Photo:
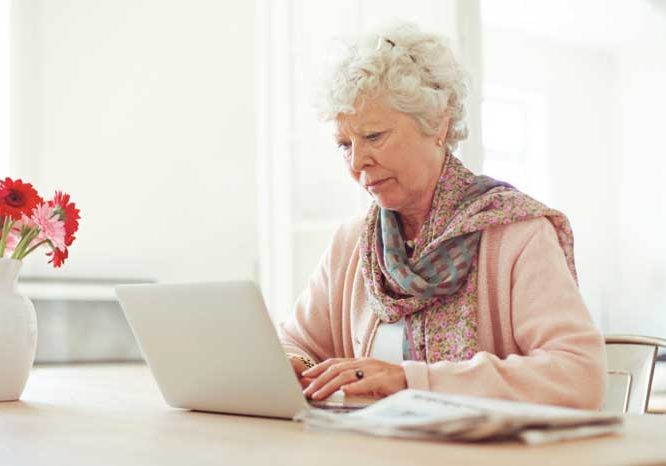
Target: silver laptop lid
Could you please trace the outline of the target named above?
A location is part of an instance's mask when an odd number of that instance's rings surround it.
[[[286,418],[291,418],[307,405],[296,377],[284,353],[257,286],[251,281],[177,284],[123,285],[116,287],[116,292],[129,323],[147,362],[167,403],[175,407],[207,411]]]

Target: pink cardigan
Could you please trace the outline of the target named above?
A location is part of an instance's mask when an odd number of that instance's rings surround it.
[[[414,361],[402,362],[410,388],[593,409],[601,408],[606,380],[606,359],[603,339],[593,323],[567,266],[553,227],[545,217],[490,229],[483,231],[480,244],[478,272],[478,335],[479,351],[470,361],[429,363]],[[298,299],[292,317],[280,326],[280,337],[286,352],[301,354],[319,362],[332,357],[368,357],[380,321],[367,305],[365,287],[360,268],[359,243],[362,220],[356,220],[342,226],[336,233],[307,287]]]

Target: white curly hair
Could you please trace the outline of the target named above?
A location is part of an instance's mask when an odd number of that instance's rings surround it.
[[[333,120],[341,113],[354,113],[357,100],[382,96],[387,104],[396,110],[412,116],[420,126],[425,135],[433,135],[438,132],[445,117],[449,117],[449,127],[445,142],[450,151],[455,150],[459,142],[467,138],[468,130],[465,120],[466,111],[464,102],[468,91],[468,75],[455,59],[446,39],[442,36],[423,32],[416,26],[410,23],[401,23],[359,38],[351,45],[347,46],[343,58],[336,63],[321,92],[319,106],[324,120]]]

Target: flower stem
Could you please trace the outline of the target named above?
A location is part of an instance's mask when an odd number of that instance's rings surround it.
[[[9,216],[5,216],[2,228],[2,234],[0,237],[0,258],[4,257],[5,248],[10,229],[14,222],[13,222]]]
[[[36,249],[42,245],[48,242],[48,240],[44,240],[40,242],[33,246],[23,253],[22,253],[20,257],[17,257],[17,259],[21,260],[24,258]]]
[[[18,259],[22,256],[23,252],[29,245],[32,240],[36,237],[39,232],[39,229],[31,229],[22,237],[15,249],[11,257],[13,259]]]

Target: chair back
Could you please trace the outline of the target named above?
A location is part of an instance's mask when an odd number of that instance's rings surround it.
[[[609,377],[604,405],[602,410],[607,412],[644,414],[647,410],[655,365],[659,347],[666,347],[666,339],[632,335],[609,335],[605,337]]]

